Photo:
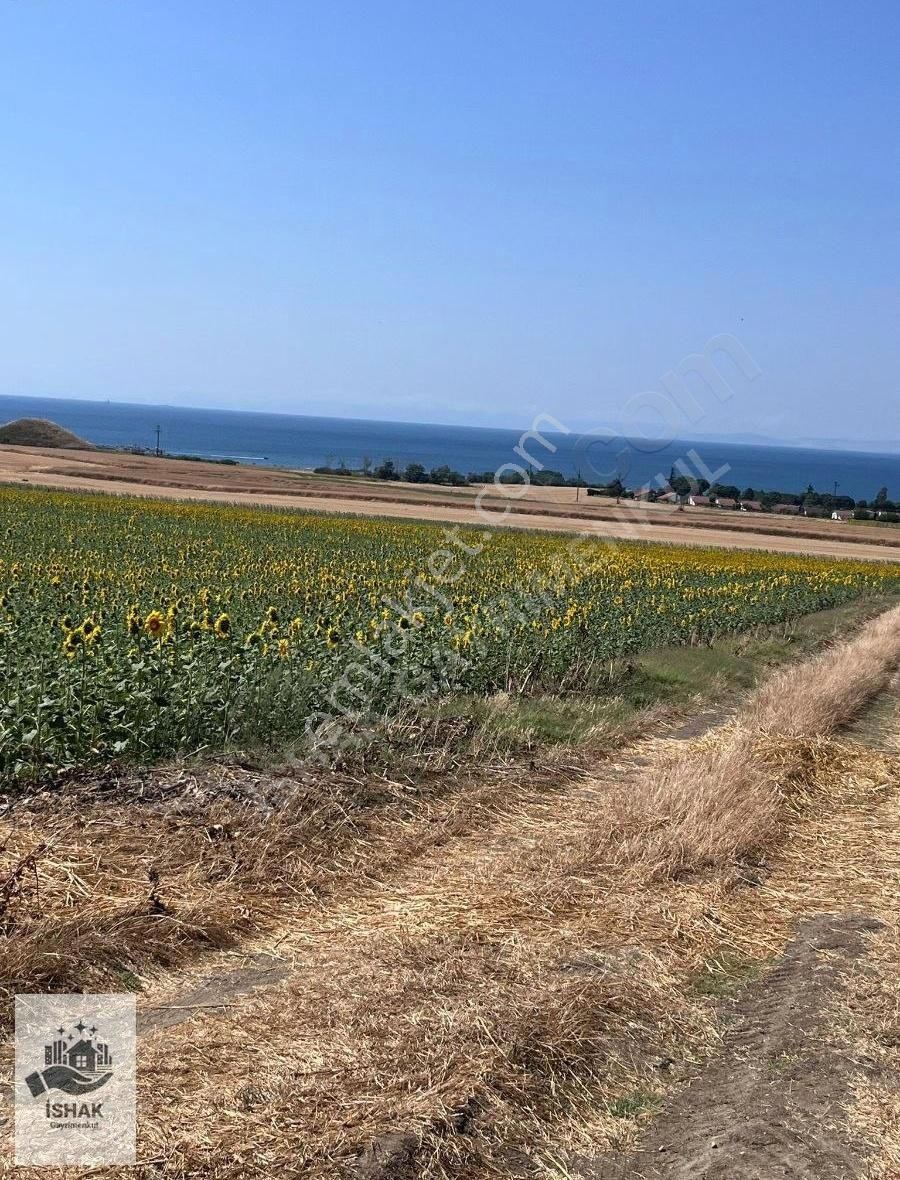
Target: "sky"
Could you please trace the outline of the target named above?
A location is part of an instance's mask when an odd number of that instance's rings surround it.
[[[722,334],[737,340],[753,361],[753,380],[724,359],[733,395],[722,401],[689,376],[700,411],[680,433],[883,441],[900,438],[900,143],[900,7],[892,3],[651,3],[329,0],[1,0],[0,16],[0,393],[519,427],[541,412],[577,429],[654,414],[663,376]]]

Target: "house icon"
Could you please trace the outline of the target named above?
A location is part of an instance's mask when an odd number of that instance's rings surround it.
[[[79,1070],[95,1071],[98,1052],[91,1040],[80,1040],[68,1050],[68,1064]]]
[[[71,1033],[68,1038],[63,1037],[64,1029],[60,1029],[58,1039],[45,1046],[45,1065],[66,1065],[82,1073],[88,1074],[108,1071],[112,1065],[112,1058],[108,1045],[91,1036],[86,1037],[82,1035],[77,1039]],[[75,1027],[80,1034],[84,1034],[85,1026],[81,1024]],[[90,1030],[92,1034],[96,1032],[95,1028]]]

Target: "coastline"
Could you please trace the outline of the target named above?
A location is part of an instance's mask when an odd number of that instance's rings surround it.
[[[311,469],[320,465],[359,467],[367,455],[374,464],[390,457],[400,467],[419,462],[428,469],[445,464],[463,474],[492,470],[515,457],[521,431],[489,427],[433,425],[226,410],[191,409],[122,403],[0,396],[0,419],[5,421],[21,417],[45,417],[97,445],[154,451],[160,426],[160,448],[168,453],[196,455],[201,460],[236,461],[251,466]],[[842,495],[871,499],[882,485],[900,495],[900,454],[828,450],[705,440],[673,440],[668,444],[612,442],[572,430],[569,434],[544,433],[551,448],[538,447],[542,462],[571,478],[580,470],[586,484],[603,483],[617,474],[632,488],[649,483],[694,449],[713,473],[724,467],[723,481],[760,488],[802,490],[811,483],[818,491],[831,491],[836,479]]]

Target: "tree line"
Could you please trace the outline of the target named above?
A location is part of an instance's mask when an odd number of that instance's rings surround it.
[[[705,495],[711,498],[733,500],[738,506],[742,501],[757,502],[768,511],[779,505],[796,505],[808,516],[829,516],[835,510],[852,510],[856,519],[871,519],[876,515],[883,520],[900,522],[900,503],[889,499],[887,487],[880,488],[871,501],[828,492],[817,492],[811,483],[803,493],[743,487],[688,478],[672,468],[666,487],[649,489],[648,498],[652,501],[671,491],[683,499],[693,495]],[[360,467],[352,468],[343,463],[316,467],[313,472],[325,475],[362,476],[386,481],[461,487],[495,482],[495,471],[461,473],[445,464],[429,468],[419,462],[411,462],[402,467],[392,459],[386,458],[377,465],[365,457]],[[513,470],[503,473],[497,482],[509,484],[529,483],[540,486],[583,487],[591,494],[625,499],[634,497],[636,489],[628,489],[619,476],[604,484],[590,484],[579,475],[567,476],[551,468],[526,474]]]

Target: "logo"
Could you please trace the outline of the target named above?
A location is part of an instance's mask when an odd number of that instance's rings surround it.
[[[59,1090],[68,1095],[79,1096],[95,1091],[106,1084],[112,1077],[112,1055],[108,1044],[99,1038],[97,1025],[87,1026],[82,1017],[70,1032],[62,1025],[54,1033],[53,1040],[44,1046],[44,1070],[31,1072],[24,1080],[34,1098],[40,1098],[52,1090]],[[48,1101],[48,1114],[51,1105]]]
[[[70,995],[16,995],[15,1139],[17,1164],[126,1164],[135,1162],[135,996],[74,994]]]

